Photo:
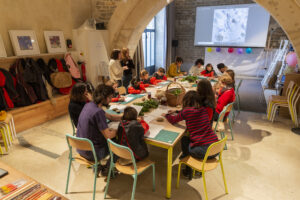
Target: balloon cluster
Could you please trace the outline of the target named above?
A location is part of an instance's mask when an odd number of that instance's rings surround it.
[[[238,53],[236,54],[242,54],[244,53],[244,49],[242,48],[237,48],[236,52]],[[253,49],[249,47],[245,49],[245,51],[247,54],[251,54],[253,50],[251,50]],[[234,53],[235,49],[231,47],[227,49],[228,53]],[[219,47],[218,46],[215,50],[216,52],[220,52],[223,50]],[[207,49],[207,53],[208,51],[209,53],[213,51],[213,49],[210,47],[208,47]]]

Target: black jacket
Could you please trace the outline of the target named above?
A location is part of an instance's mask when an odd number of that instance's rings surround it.
[[[24,77],[24,81],[31,85],[34,90],[36,95],[38,98],[38,100],[43,101],[48,99],[47,91],[42,77],[43,76],[43,72],[42,70],[36,62],[31,58],[27,58],[26,61],[26,65],[25,65],[23,77]]]
[[[148,149],[144,139],[144,129],[141,124],[137,121],[135,120],[131,121],[127,121],[123,120],[119,125],[119,126],[117,131],[118,143],[122,145],[127,146],[132,150],[137,161],[147,157],[149,153],[148,154]],[[123,123],[125,130],[126,138],[124,134],[123,136],[124,131],[122,130],[124,130],[121,123]],[[127,136],[127,141],[126,139]]]
[[[132,70],[135,69],[135,66],[132,59],[130,59],[126,61],[121,60],[120,62],[122,67],[125,66],[129,67],[128,68],[127,70],[124,70],[123,76],[132,75]]]
[[[87,102],[77,102],[70,100],[70,102],[68,108],[70,116],[71,119],[75,126],[77,127],[79,117],[81,112],[83,108],[86,103]]]
[[[10,67],[9,71],[16,80],[16,86],[15,88],[18,94],[18,98],[14,100],[13,99],[15,106],[25,106],[30,105],[36,102],[37,101],[37,97],[34,90],[33,89],[30,85],[25,82],[23,77],[24,71],[24,67],[26,63],[24,59],[19,59]]]

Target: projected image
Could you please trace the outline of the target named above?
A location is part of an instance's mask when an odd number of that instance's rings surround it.
[[[223,43],[231,42],[236,43],[238,43],[245,42],[246,36],[247,25],[248,15],[249,8],[235,8],[233,9],[215,9],[214,12],[213,27],[212,38],[212,42]]]

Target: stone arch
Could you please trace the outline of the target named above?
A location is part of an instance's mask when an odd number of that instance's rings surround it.
[[[113,14],[110,20],[108,25],[108,29],[110,34],[110,48],[120,48],[126,46],[131,50],[131,55],[135,51],[136,47],[141,36],[143,31],[152,18],[163,8],[169,3],[174,0],[150,0],[129,0],[126,2],[121,2],[116,9]],[[300,48],[300,0],[253,0],[257,3],[263,7],[273,16],[283,29],[286,33],[290,40],[299,58]]]

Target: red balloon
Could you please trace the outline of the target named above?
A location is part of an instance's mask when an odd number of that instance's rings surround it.
[[[228,53],[233,53],[234,52],[234,48],[228,48]]]

